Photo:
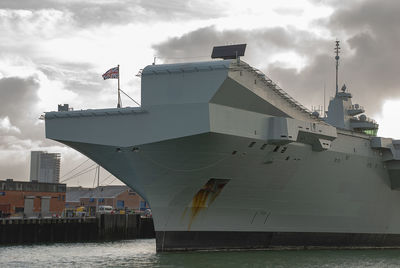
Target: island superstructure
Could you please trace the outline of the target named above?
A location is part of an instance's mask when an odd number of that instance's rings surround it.
[[[213,61],[150,65],[144,68],[141,75],[142,107],[134,107],[55,112],[45,113],[46,137],[70,146],[93,160],[136,191],[151,204],[155,227],[157,251],[236,249],[254,249],[276,247],[379,247],[400,246],[400,141],[376,136],[378,125],[364,115],[364,110],[360,105],[352,104],[352,96],[344,87],[336,92],[328,107],[327,117],[323,118],[307,109],[292,98],[263,73],[241,60],[245,45],[214,47]]]

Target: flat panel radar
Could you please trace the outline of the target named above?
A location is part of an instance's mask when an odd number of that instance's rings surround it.
[[[219,46],[215,46],[213,49],[212,53],[211,58],[234,59],[238,58],[236,57],[244,56],[245,51],[246,47],[246,44],[236,44],[238,45]]]

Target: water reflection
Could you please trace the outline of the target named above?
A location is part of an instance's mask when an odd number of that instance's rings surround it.
[[[218,267],[320,267],[400,267],[400,250],[308,250],[286,251],[210,252],[162,253],[155,253],[155,239],[147,240],[133,240],[103,243],[87,243],[15,246],[0,247],[0,267],[121,267],[200,267],[205,268]]]

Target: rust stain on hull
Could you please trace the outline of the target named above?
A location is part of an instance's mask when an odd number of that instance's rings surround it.
[[[195,219],[202,210],[205,209],[213,203],[229,180],[225,179],[210,179],[196,194],[193,198],[191,204],[190,211],[191,213],[188,228],[189,231],[192,224]],[[183,216],[187,213],[187,207],[183,214]]]

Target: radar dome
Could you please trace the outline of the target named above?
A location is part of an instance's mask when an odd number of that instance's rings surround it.
[[[366,121],[367,118],[366,115],[362,114],[364,115],[360,115],[359,117],[360,121]]]
[[[312,112],[312,116],[317,117],[315,118],[319,118],[319,113],[317,111],[313,111],[315,112]]]

